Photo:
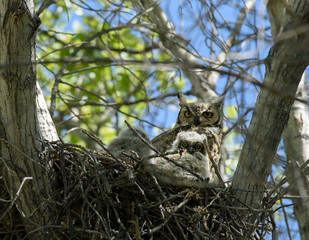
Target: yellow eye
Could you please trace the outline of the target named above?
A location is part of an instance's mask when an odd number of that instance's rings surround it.
[[[211,118],[213,115],[213,113],[211,112],[205,112],[204,111],[203,116],[207,118]]]
[[[193,114],[189,111],[185,111],[184,114],[186,117],[191,117],[192,115]]]
[[[203,147],[204,146],[200,143],[196,143],[195,146],[196,151],[197,150],[201,150]]]
[[[182,141],[180,144],[181,147],[183,148],[187,148],[188,147],[188,143],[186,141]]]

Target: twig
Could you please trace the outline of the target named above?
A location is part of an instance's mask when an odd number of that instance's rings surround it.
[[[101,147],[109,154],[118,162],[122,162],[115,156],[114,155],[111,151],[110,152],[108,148],[104,146],[103,142],[92,133],[84,129],[81,130],[81,131],[92,139],[100,145],[100,147]]]
[[[296,183],[295,181],[293,182],[290,181],[289,184],[290,185],[286,188],[285,189],[281,188],[278,194],[269,200],[270,204],[274,204],[275,202],[283,197]],[[270,196],[285,183],[289,180],[285,177],[271,190],[270,189],[269,196]],[[299,170],[302,172],[306,171],[308,169],[309,159],[308,160],[304,162],[300,167],[299,165]]]
[[[157,203],[154,203],[148,206],[150,208],[157,207],[159,205],[168,201],[171,201],[179,197],[184,194],[189,192],[190,191],[189,189],[185,189],[185,190],[180,192],[175,195],[169,196],[171,197],[166,198],[162,201]]]
[[[0,223],[1,221],[7,213],[8,213],[15,203],[20,194],[21,191],[24,185],[27,180],[33,180],[33,178],[31,177],[24,177],[20,185],[14,198],[13,199],[10,203],[10,205],[9,205],[1,216],[0,219]]]
[[[282,199],[280,199],[280,203],[282,207],[282,210],[283,212],[286,225],[286,227],[288,234],[290,240],[292,240],[290,229],[287,216],[286,212],[283,205]]]
[[[166,200],[170,208],[173,209],[173,213],[175,213],[184,205],[188,202],[190,198],[184,198],[186,199],[177,206],[175,208],[172,208],[172,206],[169,201],[167,201],[167,198],[163,192],[161,187],[158,182],[155,176],[152,176],[153,180],[154,180],[155,184],[158,188],[164,200]],[[156,229],[150,230],[150,234],[152,234],[159,230],[166,225],[169,219],[173,216],[179,229],[181,233],[185,240],[185,238],[186,238],[184,233],[182,229],[179,224],[177,217],[170,213],[170,214],[164,222],[160,225],[155,228]]]

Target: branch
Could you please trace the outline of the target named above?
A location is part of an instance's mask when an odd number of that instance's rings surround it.
[[[150,0],[138,1],[140,0],[133,0],[132,2],[135,8],[140,11],[142,15],[146,15],[149,19],[155,26],[154,28],[160,30],[159,35],[161,41],[164,47],[164,50],[168,52],[177,62],[187,64],[194,65],[198,64],[198,61],[196,57],[195,58],[186,47],[187,43],[182,37],[178,36],[173,25],[169,20],[156,1]],[[191,82],[192,88],[195,92],[195,95],[202,99],[206,99],[210,96],[215,98],[216,94],[215,91],[208,86],[202,85],[203,77],[199,74],[193,71],[194,69],[183,68],[182,70]]]
[[[191,69],[187,66],[196,66],[200,65],[199,60],[194,54],[190,52],[186,46],[187,45],[187,41],[177,34],[173,25],[169,20],[158,4],[156,0],[146,0],[142,1],[138,0],[133,0],[132,2],[136,9],[140,10],[142,15],[146,15],[155,26],[154,29],[160,29],[159,36],[162,43],[166,51],[175,58],[175,60],[184,65],[182,69],[184,73],[190,81],[192,85],[192,90],[197,97],[204,100],[218,96],[214,90],[214,87],[219,77],[219,72],[210,71],[209,74],[202,74],[195,71],[195,67]],[[234,45],[236,36],[238,36],[242,25],[248,13],[254,4],[255,0],[247,0],[243,9],[240,10],[234,29],[224,44],[225,47],[217,57],[213,67],[215,69],[221,69],[222,63],[226,60],[227,54],[232,46]]]
[[[252,8],[254,6],[255,0],[248,0],[244,3],[244,7],[240,10],[233,30],[230,34],[226,41],[224,43],[225,48],[217,55],[214,66],[213,67],[218,69],[218,70],[222,68],[222,64],[226,61],[227,57],[227,55],[230,51],[230,49],[234,46],[236,37],[239,35],[242,26],[244,21],[247,16],[248,13]],[[210,85],[214,88],[219,78],[219,72],[215,71],[209,71],[211,72],[206,72],[205,80],[206,78],[208,80]],[[214,24],[211,25],[214,26]]]
[[[3,213],[0,217],[0,223],[1,221],[4,217],[10,210],[13,206],[18,198],[22,189],[24,185],[27,180],[31,180],[34,178],[30,177],[24,177],[19,187],[15,196],[10,203],[10,204]]]

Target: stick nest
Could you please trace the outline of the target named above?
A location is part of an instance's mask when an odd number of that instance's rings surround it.
[[[183,188],[172,186],[160,185],[154,177],[150,176],[137,164],[129,164],[113,157],[106,153],[91,151],[77,145],[56,142],[45,144],[45,149],[42,153],[42,160],[54,163],[49,172],[53,191],[48,201],[54,206],[53,213],[54,218],[46,229],[46,239],[53,239],[158,239],[258,239],[263,239],[266,234],[273,229],[271,211],[266,211],[262,214],[256,212],[247,207],[239,207],[239,203],[234,198],[228,188],[209,188],[205,189]],[[15,239],[20,239],[22,235],[21,225],[4,223],[9,220],[5,216],[0,223],[0,239],[11,239],[14,234]],[[249,236],[249,225],[243,220],[243,216],[247,216],[259,214],[259,222],[254,226],[257,230],[254,236]],[[13,222],[11,210],[10,218]]]

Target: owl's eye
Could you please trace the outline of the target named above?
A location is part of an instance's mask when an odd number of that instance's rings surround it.
[[[213,115],[213,113],[211,112],[205,112],[204,111],[203,116],[207,118],[211,118]]]
[[[188,147],[188,143],[186,141],[182,141],[180,144],[180,147],[183,148],[187,148]]]
[[[184,113],[185,117],[191,117],[192,115],[193,114],[189,111],[185,111]]]
[[[198,150],[202,150],[203,149],[203,145],[200,143],[196,143],[195,145],[195,149]]]

